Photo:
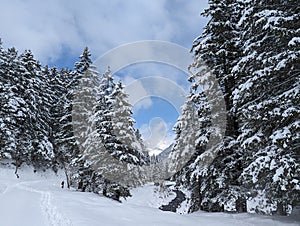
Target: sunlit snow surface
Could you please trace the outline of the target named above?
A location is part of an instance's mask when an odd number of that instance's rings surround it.
[[[13,169],[7,169],[0,166],[0,225],[5,226],[102,226],[189,226],[194,226],[198,225],[207,226],[220,226],[224,225],[237,226],[243,225],[248,226],[263,226],[298,225],[300,224],[291,219],[284,217],[277,218],[266,216],[261,216],[246,214],[235,214],[213,213],[198,212],[187,215],[182,215],[169,212],[164,212],[157,209],[164,202],[160,198],[161,194],[155,193],[155,187],[151,184],[132,190],[133,197],[126,200],[121,203],[105,198],[95,194],[78,192],[61,188],[60,184],[64,177],[62,176],[56,176],[52,173],[35,174],[29,169],[25,169],[21,170],[19,180],[15,177]],[[171,194],[165,201],[169,201],[173,198]]]

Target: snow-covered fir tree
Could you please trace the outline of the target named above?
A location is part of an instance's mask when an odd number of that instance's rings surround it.
[[[137,135],[138,133],[133,126],[134,126],[135,121],[132,117],[132,106],[128,102],[128,94],[125,93],[124,88],[120,80],[115,89],[111,95],[113,102],[113,113],[112,117],[113,125],[113,130],[115,134],[120,145],[116,151],[112,155],[117,157],[121,161],[123,161],[137,165],[141,165],[146,164],[147,160],[143,153],[143,145],[141,141]]]
[[[221,88],[224,96],[226,106],[227,114],[226,136],[230,139],[230,137],[236,137],[238,132],[236,118],[234,112],[232,111],[233,103],[231,96],[236,84],[232,69],[241,55],[241,51],[239,39],[240,37],[240,30],[238,26],[238,22],[241,15],[241,6],[237,1],[233,0],[209,0],[209,6],[202,14],[202,15],[211,19],[205,27],[203,33],[197,38],[195,40],[193,44],[192,49],[195,58],[195,62],[193,66],[198,67],[197,62],[204,62],[206,65],[216,77]]]
[[[197,108],[195,101],[193,98],[193,94],[191,94],[185,103],[182,108],[182,113],[174,127],[174,130],[176,134],[175,144],[169,158],[170,158],[170,171],[174,173],[178,172],[187,161],[195,154],[196,150],[197,135],[200,131],[199,123],[198,119]]]
[[[137,132],[133,126],[134,121],[131,115],[131,107],[127,100],[127,94],[123,91],[123,87],[120,82],[117,86],[113,80],[110,69],[109,68],[102,76],[99,87],[97,97],[97,103],[94,107],[94,114],[91,120],[96,133],[92,135],[91,139],[96,139],[102,143],[100,144],[97,152],[92,150],[88,153],[89,159],[94,159],[92,164],[98,168],[98,172],[103,172],[100,174],[109,175],[108,178],[115,178],[115,181],[123,182],[125,184],[140,184],[139,177],[136,175],[139,174],[138,165],[146,164],[148,156],[142,152],[143,145],[139,137],[137,137]],[[124,171],[132,172],[125,176],[119,172],[126,172]],[[134,180],[126,179],[134,176]],[[97,157],[97,155],[102,157]]]
[[[143,184],[147,179],[144,170],[139,166],[146,166],[149,162],[149,157],[143,148],[145,147],[138,131],[134,127],[135,120],[132,117],[132,107],[128,101],[128,94],[126,94],[123,86],[120,80],[116,86],[115,91],[111,94],[113,102],[113,113],[112,117],[113,125],[113,130],[116,136],[117,142],[115,142],[119,145],[115,145],[115,150],[111,155],[119,160],[129,173],[124,176],[124,181],[130,181],[129,185],[135,186]]]
[[[24,99],[22,95],[24,91],[21,81],[21,76],[18,72],[20,65],[18,58],[18,53],[13,47],[5,51],[1,49],[1,92],[0,94],[1,108],[0,112],[1,116],[1,158],[12,160],[13,163],[16,167],[16,174],[18,168],[24,162],[28,162],[28,149],[23,150],[24,145],[24,123],[26,123],[27,112],[29,111],[28,106]]]
[[[84,51],[83,52],[80,56],[80,61],[75,63],[75,71],[76,71],[78,75],[76,76],[82,75],[86,74],[85,73],[90,67],[92,65],[91,54],[88,48],[89,47],[85,47]]]
[[[103,74],[100,83],[99,87],[98,108],[98,116],[96,124],[96,126],[100,134],[102,143],[106,149],[107,150],[111,153],[113,153],[115,149],[116,137],[116,136],[113,129],[113,125],[112,116],[114,108],[113,106],[112,93],[114,92],[116,84],[115,83],[113,78],[109,66],[108,68]]]
[[[99,134],[95,126],[96,117],[95,116],[98,96],[99,76],[95,69],[91,64],[82,75],[81,73],[77,83],[78,85],[75,89],[72,105],[72,122],[75,136],[79,150],[78,154],[72,161],[72,166],[78,171],[73,176],[73,180],[77,185],[79,190],[84,191],[90,191],[98,193],[102,193],[104,188],[104,178],[98,171],[97,161],[101,161],[104,157],[100,155],[104,151]],[[87,54],[86,49],[85,52]]]
[[[240,179],[246,189],[251,191],[251,197],[255,197],[258,192],[263,193],[270,204],[277,204],[277,213],[286,214],[289,205],[295,205],[299,200],[299,184],[299,155],[298,158],[300,132],[299,121],[299,81],[299,43],[297,39],[299,35],[299,25],[300,11],[296,1],[277,1],[270,3],[266,1],[252,1],[245,4],[244,16],[240,22],[243,33],[241,39],[244,51],[243,56],[234,69],[237,79],[238,87],[233,91],[234,104],[238,112],[240,129],[241,133],[237,140],[239,145],[245,154],[244,161],[245,168]],[[258,211],[264,211],[265,206],[257,206]]]
[[[224,95],[228,119],[224,142],[218,150],[218,154],[211,164],[206,168],[193,161],[179,173],[177,180],[178,184],[183,184],[190,175],[197,175],[194,183],[186,182],[192,191],[192,200],[195,196],[197,201],[191,203],[191,211],[199,208],[209,211],[246,211],[246,200],[256,203],[254,209],[248,210],[264,213],[270,213],[277,209],[278,214],[286,214],[291,206],[295,206],[299,201],[299,155],[298,151],[299,147],[299,102],[299,36],[299,9],[294,1],[277,1],[273,2],[249,1],[209,1],[210,7],[204,14],[212,16],[203,35],[196,39],[192,49],[195,55],[195,62],[191,67],[198,68],[204,61],[215,74]],[[200,77],[196,75],[196,79],[201,79],[201,72]]]
[[[225,136],[222,144],[218,151],[217,156],[208,168],[207,173],[203,178],[198,179],[201,183],[202,202],[199,207],[211,211],[223,211],[230,202],[230,208],[239,211],[245,211],[244,207],[237,207],[235,201],[241,199],[237,194],[236,188],[238,187],[238,176],[241,171],[239,156],[236,150],[235,141],[238,134],[238,125],[236,115],[233,106],[232,92],[236,86],[236,81],[232,69],[241,56],[241,47],[239,42],[240,34],[240,30],[238,23],[241,13],[242,6],[237,1],[225,0],[223,1],[209,1],[209,8],[204,11],[204,15],[210,17],[210,20],[206,26],[202,35],[194,42],[193,49],[195,60],[194,66],[198,67],[197,62],[205,62],[206,65],[216,77],[221,88],[224,97],[227,114]],[[212,187],[215,189],[208,189]]]
[[[73,71],[65,70],[61,70],[58,75],[58,81],[58,86],[62,88],[58,93],[61,91],[63,95],[59,96],[60,100],[54,105],[56,109],[57,108],[62,109],[58,111],[60,112],[55,113],[55,108],[52,117],[58,117],[58,130],[55,135],[56,145],[55,143],[56,148],[54,149],[56,153],[55,162],[64,168],[68,168],[73,158],[79,153],[79,149],[73,129],[72,113],[73,105],[72,103],[74,98],[75,80],[75,74]]]
[[[120,93],[123,88],[121,84],[116,88],[109,69],[104,73],[100,81],[97,72],[90,67],[82,78],[84,85],[80,93],[79,97],[80,102],[78,106],[81,110],[77,112],[79,121],[86,121],[79,129],[79,133],[81,151],[74,163],[74,167],[78,168],[78,173],[74,175],[74,179],[77,183],[80,190],[85,191],[91,191],[102,194],[108,197],[118,200],[120,196],[128,196],[130,191],[119,183],[125,180],[120,172],[121,160],[125,162],[132,160],[132,163],[137,164],[142,160],[142,155],[136,157],[134,154],[140,154],[140,150],[132,149],[136,146],[131,146],[126,143],[121,143],[124,136],[132,142],[135,138],[135,130],[131,127],[133,120],[130,116],[131,111],[130,106],[123,98],[127,97],[125,93]],[[121,130],[125,128],[127,132],[132,132],[124,134],[116,132]],[[122,127],[118,123],[126,121],[126,128]],[[92,104],[84,109],[85,104],[82,101]],[[114,154],[119,154],[118,151],[122,153],[119,157]],[[122,104],[127,112],[123,112]],[[117,178],[119,174],[121,178]],[[74,105],[78,104],[75,101]],[[126,115],[119,115],[124,113]]]
[[[57,171],[59,167],[64,169],[66,174],[68,187],[73,184],[83,191],[90,191],[103,194],[108,197],[119,200],[120,196],[130,196],[128,188],[118,183],[122,178],[111,179],[121,171],[117,168],[112,170],[109,166],[119,165],[121,161],[128,171],[132,172],[133,177],[128,177],[136,185],[141,183],[139,179],[140,173],[136,166],[147,163],[147,155],[143,154],[143,144],[139,132],[133,128],[134,121],[131,116],[131,107],[128,103],[121,83],[116,87],[109,69],[101,78],[91,63],[90,54],[88,48],[84,50],[79,62],[75,64],[75,70],[50,68],[46,66],[43,68],[30,51],[26,51],[20,56],[14,48],[4,50],[0,44],[0,95],[1,99],[0,120],[0,150],[1,162],[4,160],[15,165],[17,177],[18,168],[24,163],[34,166],[35,170],[51,168]],[[110,164],[110,160],[116,161]]]
[[[5,79],[6,83],[1,92],[3,104],[2,111],[3,118],[1,133],[4,139],[3,140],[4,145],[1,151],[8,159],[11,159],[16,167],[16,173],[19,166],[25,163],[32,165],[37,169],[50,167],[53,155],[53,149],[48,135],[49,97],[47,90],[47,79],[43,76],[41,66],[38,61],[34,59],[33,55],[30,51],[26,51],[19,56],[14,48],[12,48],[5,52],[1,52],[6,56],[1,59],[2,68],[1,80]]]
[[[49,132],[50,130],[49,125],[51,96],[47,78],[43,74],[41,66],[39,62],[35,60],[33,55],[31,51],[26,51],[20,55],[20,75],[22,76],[24,93],[23,91],[22,95],[28,106],[29,111],[26,113],[28,114],[27,123],[24,124],[25,128],[24,135],[27,134],[30,136],[28,141],[30,153],[30,160],[33,165],[38,168],[42,168],[43,167],[47,168],[51,167],[52,158],[54,157],[53,148],[52,144],[49,139]]]
[[[53,167],[55,171],[59,168],[65,168],[67,164],[71,160],[67,161],[70,157],[71,152],[67,151],[68,149],[66,146],[70,143],[65,142],[63,138],[66,131],[63,130],[64,123],[66,122],[65,116],[65,106],[67,103],[68,83],[70,82],[68,76],[69,78],[69,71],[65,69],[58,70],[56,67],[50,68],[46,66],[44,70],[44,74],[48,77],[50,90],[51,99],[50,103],[50,116],[49,118],[50,122],[49,124],[50,128],[49,134],[49,138],[53,146],[53,149],[55,156],[53,160]]]
[[[56,134],[56,154],[55,161],[59,166],[63,168],[68,176],[66,177],[70,180],[69,175],[79,166],[75,164],[82,149],[83,140],[79,136],[80,125],[87,126],[90,124],[85,124],[87,116],[85,115],[82,122],[80,119],[80,111],[81,113],[80,103],[75,104],[77,108],[74,110],[74,101],[84,101],[85,95],[84,88],[84,83],[88,82],[87,78],[84,81],[84,76],[91,65],[92,62],[90,58],[91,55],[87,46],[79,58],[79,62],[75,62],[74,71],[70,71],[66,69],[62,69],[58,75],[56,85],[58,90],[56,92],[61,92],[60,100],[55,104],[59,110],[55,115],[59,118],[58,127],[58,131]],[[91,108],[90,104],[92,101],[87,103],[86,108]],[[68,181],[68,187],[72,182],[73,181]],[[74,132],[74,126],[78,130]],[[77,128],[76,122],[80,123]]]

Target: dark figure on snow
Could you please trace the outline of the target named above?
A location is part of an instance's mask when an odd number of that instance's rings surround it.
[[[61,183],[61,187],[63,190],[64,186],[64,181],[62,181]]]

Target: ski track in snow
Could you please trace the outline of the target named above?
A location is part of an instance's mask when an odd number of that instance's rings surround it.
[[[62,215],[57,209],[51,202],[51,194],[52,193],[34,189],[31,187],[27,186],[25,186],[31,183],[41,182],[39,181],[34,181],[30,182],[21,182],[15,185],[19,188],[25,190],[31,192],[39,193],[41,196],[41,208],[43,213],[47,219],[48,222],[50,226],[72,226],[72,224],[71,220]]]
[[[1,184],[0,182],[0,194],[5,194],[7,192],[8,188],[8,186],[4,184]]]

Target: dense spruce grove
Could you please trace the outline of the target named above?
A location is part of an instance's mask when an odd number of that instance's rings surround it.
[[[199,73],[191,76],[192,86],[191,93],[183,109],[183,113],[176,128],[177,136],[174,152],[185,147],[186,134],[192,134],[196,132],[186,125],[191,124],[187,106],[194,105],[194,110],[198,111],[198,120],[202,120],[199,127],[204,129],[197,131],[193,146],[196,154],[187,166],[178,173],[175,178],[179,187],[187,187],[191,190],[190,205],[190,211],[194,211],[199,209],[209,211],[232,211],[243,212],[247,211],[247,202],[252,201],[252,206],[248,205],[248,211],[271,214],[275,212],[282,215],[290,213],[292,208],[300,203],[300,169],[299,165],[300,145],[300,105],[299,83],[300,79],[300,6],[297,0],[258,1],[209,0],[209,8],[202,13],[210,19],[204,30],[203,34],[194,41],[192,49],[195,61],[192,66],[195,69],[200,68],[203,62],[214,72],[224,96],[227,114],[227,125],[224,139],[217,156],[208,167],[199,167],[200,159],[212,131],[205,120],[212,116],[203,109],[206,102],[201,99],[201,90],[199,84],[203,74]]]
[[[229,211],[238,212],[251,212],[286,215],[300,203],[300,105],[300,6],[297,0],[278,0],[274,1],[254,0],[209,0],[209,7],[202,14],[210,19],[202,35],[195,39],[191,51],[194,56],[194,62],[191,67],[196,73],[192,74],[189,80],[191,84],[190,92],[182,109],[182,114],[174,127],[177,136],[170,157],[175,165],[170,166],[177,172],[171,179],[175,181],[178,189],[191,191],[187,201],[190,212],[201,210],[213,212]],[[112,181],[102,173],[109,171],[118,175],[117,169],[107,169],[105,152],[127,167],[149,165],[149,158],[139,132],[135,129],[130,105],[121,82],[115,83],[109,68],[102,76],[98,74],[91,61],[87,47],[72,70],[52,68],[40,64],[29,50],[19,54],[15,48],[4,50],[0,42],[0,158],[2,163],[14,164],[16,177],[22,164],[32,165],[36,170],[45,170],[50,168],[56,171],[62,168],[65,172],[68,184],[82,191],[91,191],[119,200],[120,196],[130,196],[129,189],[126,185]],[[215,75],[224,98],[226,110],[226,128],[222,143],[216,148],[217,154],[210,164],[203,165],[203,154],[206,150],[208,141],[216,131],[212,127],[212,118],[217,116],[213,110],[212,103],[207,100],[203,87],[208,82],[201,71],[204,63]],[[176,165],[176,160],[188,152],[194,152],[193,156],[183,168]],[[131,185],[140,185],[146,178],[139,178],[142,174],[135,172],[135,180]]]
[[[54,170],[63,169],[66,173],[68,186],[73,186],[82,191],[93,191],[118,200],[120,196],[129,196],[129,191],[127,187],[113,182],[103,176],[98,169],[97,161],[101,160],[101,152],[92,140],[96,137],[107,151],[119,161],[123,161],[127,164],[142,165],[148,161],[148,156],[144,151],[143,144],[139,134],[133,127],[134,121],[131,116],[131,107],[127,100],[127,96],[121,83],[115,84],[109,68],[101,77],[92,67],[89,50],[86,48],[80,57],[80,61],[75,64],[74,70],[51,68],[47,66],[43,67],[34,57],[31,51],[26,51],[20,55],[14,47],[4,51],[0,44],[0,155],[2,162],[12,163],[15,167],[15,173],[18,178],[18,170],[23,163],[32,166],[37,170],[45,170],[50,168]],[[80,133],[76,133],[74,128],[79,128]]]

